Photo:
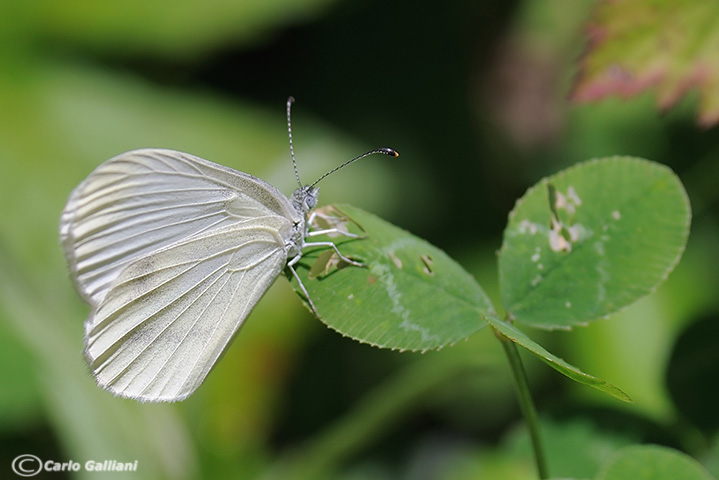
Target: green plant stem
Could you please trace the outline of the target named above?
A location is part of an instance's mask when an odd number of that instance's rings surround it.
[[[506,354],[513,373],[514,382],[517,391],[520,408],[526,422],[532,445],[539,478],[544,479],[548,477],[547,469],[543,446],[540,434],[537,413],[531,395],[525,371],[517,348],[514,342],[505,337],[495,330],[495,334],[500,340]]]

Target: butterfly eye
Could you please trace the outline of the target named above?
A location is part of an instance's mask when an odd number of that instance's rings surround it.
[[[305,201],[308,210],[313,209],[317,204],[318,191],[319,189],[315,187],[307,187]]]

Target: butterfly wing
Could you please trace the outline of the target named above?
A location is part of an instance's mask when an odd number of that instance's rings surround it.
[[[191,155],[170,150],[150,149],[124,153],[102,164],[73,191],[61,217],[60,236],[76,287],[92,308],[86,323],[86,355],[99,384],[119,395],[144,400],[180,400],[196,390],[261,296],[282,270],[299,231],[304,230],[304,220],[282,193],[262,180]]]
[[[213,231],[254,218],[269,215],[283,216],[296,223],[304,221],[284,195],[271,185],[250,175],[177,151],[157,149],[146,149],[124,153],[102,164],[73,191],[61,216],[60,235],[77,290],[90,305],[98,305],[122,270],[138,258],[191,236]]]
[[[279,216],[267,216],[192,237],[136,260],[122,271],[97,309],[92,312],[86,323],[86,356],[99,385],[118,395],[145,401],[173,401],[185,399],[199,386],[227,347],[252,309],[285,266],[287,257],[283,236],[291,227],[289,220]]]

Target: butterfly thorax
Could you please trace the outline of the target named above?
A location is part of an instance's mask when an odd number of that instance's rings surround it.
[[[290,197],[290,201],[294,209],[299,213],[302,220],[293,226],[293,231],[288,243],[290,247],[287,255],[291,258],[300,253],[304,243],[304,239],[307,235],[308,231],[307,219],[309,211],[316,206],[319,192],[319,188],[308,185],[295,190]]]

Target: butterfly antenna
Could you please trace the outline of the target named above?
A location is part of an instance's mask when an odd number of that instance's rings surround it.
[[[394,157],[398,157],[399,153],[395,150],[391,148],[385,147],[373,149],[354,158],[336,167],[320,177],[315,182],[310,185],[310,187],[314,187],[318,183],[326,177],[340,169],[362,158],[375,154],[382,154]]]
[[[294,153],[293,144],[292,130],[291,123],[291,107],[295,100],[294,97],[290,96],[287,101],[287,123],[289,138],[289,144],[292,162],[294,171],[299,187],[302,188],[302,185],[300,180]]]
[[[340,169],[360,159],[370,155],[379,153],[395,157],[399,156],[398,152],[391,148],[383,147],[381,148],[373,149],[350,160],[336,167],[323,175],[309,186],[313,187],[326,177]],[[300,179],[294,154],[292,130],[291,123],[291,107],[295,100],[294,97],[290,96],[287,101],[287,123],[289,139],[289,145],[293,167],[296,179],[300,188],[303,187]]]

